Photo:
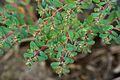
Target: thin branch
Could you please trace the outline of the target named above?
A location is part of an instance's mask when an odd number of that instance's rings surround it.
[[[54,17],[57,13],[58,12],[64,8],[61,7],[56,10],[55,11],[52,15],[51,17]]]
[[[118,28],[114,28],[111,30],[116,30],[120,32],[120,29]]]
[[[48,46],[43,46],[38,50],[33,51],[36,53],[30,58],[33,58],[37,56],[38,56],[39,52],[42,51],[43,51],[49,48]]]
[[[21,42],[21,43],[26,42],[32,41],[36,39],[34,37],[30,37],[28,38],[24,38]]]
[[[13,33],[14,35],[14,31],[12,31],[6,34],[6,35],[2,37],[2,41],[3,40],[12,35]]]

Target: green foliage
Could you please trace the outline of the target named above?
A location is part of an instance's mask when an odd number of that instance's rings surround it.
[[[24,57],[28,60],[26,64],[31,65],[36,61],[43,61],[48,59],[52,59],[51,66],[55,72],[59,74],[59,75],[69,73],[68,65],[72,63],[74,63],[74,57],[78,55],[80,54],[78,53],[90,53],[91,51],[91,46],[95,44],[94,37],[99,36],[105,44],[110,44],[113,39],[116,43],[120,44],[120,35],[119,35],[113,30],[115,29],[119,30],[120,26],[120,21],[119,23],[120,14],[119,16],[120,11],[119,7],[115,8],[116,4],[117,3],[110,1],[112,0],[105,0],[100,2],[100,0],[63,0],[63,2],[60,2],[60,0],[41,0],[41,2],[37,1],[38,3],[38,7],[37,9],[40,15],[40,17],[36,23],[34,23],[32,19],[26,22],[24,19],[25,15],[20,13],[18,13],[18,10],[12,6],[8,4],[3,8],[0,7],[0,47],[3,48],[10,48],[15,46],[15,43],[20,43],[23,39],[29,37],[27,36],[31,36],[35,38],[35,40],[30,42],[30,47],[24,55]],[[82,21],[80,21],[77,17],[78,13],[84,13],[86,18]],[[84,11],[92,9],[90,8],[92,7],[93,11],[89,14],[88,14]],[[30,0],[29,0],[25,3],[21,3],[24,4],[29,4]],[[14,0],[13,0],[9,3],[13,3]],[[113,22],[117,22],[114,25]]]

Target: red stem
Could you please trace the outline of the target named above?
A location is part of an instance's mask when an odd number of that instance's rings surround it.
[[[44,51],[44,50],[48,49],[48,46],[43,46],[38,50],[33,51],[36,53],[32,56],[32,58],[36,57],[39,53],[40,51]]]
[[[14,34],[14,31],[12,31],[6,34],[6,35],[2,37],[2,41],[3,40],[13,34]]]
[[[52,17],[54,17],[58,11],[59,12],[61,9],[62,11],[62,7],[58,8],[52,15]]]

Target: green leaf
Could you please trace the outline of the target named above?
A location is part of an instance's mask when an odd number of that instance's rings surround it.
[[[102,24],[107,25],[110,23],[108,22],[110,21],[106,20],[103,19],[99,21],[101,25]]]
[[[55,51],[54,53],[54,50],[51,48],[48,49],[43,52],[48,53],[50,54],[48,54],[49,58],[56,58],[57,55]]]
[[[18,17],[20,18],[18,18],[20,25],[24,25],[25,23],[24,15],[23,14],[19,14]]]
[[[46,54],[42,51],[40,51],[40,55],[42,56],[46,56]]]
[[[63,42],[67,41],[66,40],[66,36],[64,35],[63,34],[60,41]]]
[[[58,20],[62,20],[63,19],[60,13],[61,12],[57,12],[56,17]]]
[[[98,3],[101,1],[99,0],[93,0],[93,2]]]
[[[101,38],[105,38],[109,35],[107,34],[102,34],[102,33],[99,35]]]
[[[77,5],[73,3],[69,3],[66,7],[66,8],[71,9],[72,9]]]
[[[62,52],[58,52],[57,54],[57,58],[60,58],[62,56]]]
[[[17,8],[12,6],[13,5],[7,4],[6,3],[5,8],[10,11],[15,11],[13,12],[17,11]],[[10,1],[11,0],[9,0],[9,1]]]
[[[114,37],[118,37],[118,34],[114,31],[112,31],[112,34]]]
[[[73,39],[74,35],[74,34],[72,30],[69,30],[68,33],[71,39]]]
[[[76,46],[73,45],[69,43],[67,45],[67,50],[71,51],[76,50]]]
[[[78,42],[80,45],[85,44],[85,41],[78,41]]]
[[[85,21],[89,24],[93,22],[93,18],[90,14],[90,17],[89,15]]]
[[[32,41],[30,43],[30,48],[34,50],[38,50],[39,49],[37,45]]]
[[[71,52],[70,55],[70,57],[73,57],[77,55],[79,53],[75,52]]]
[[[30,17],[28,14],[27,19],[28,17],[27,22],[28,25],[32,25],[34,21],[33,20],[31,17],[31,15]]]
[[[58,0],[53,0],[53,5],[56,7],[62,7],[63,4]]]
[[[9,32],[12,30],[9,28],[3,27],[5,26],[0,26],[0,32],[3,36]]]
[[[38,60],[40,61],[44,61],[48,59],[47,57],[42,56],[38,56]]]
[[[51,66],[53,69],[58,68],[58,67],[60,64],[60,62],[53,62],[52,61]]]
[[[107,31],[113,28],[113,26],[111,25],[106,25],[108,26],[103,26],[103,31]]]
[[[103,38],[103,42],[106,44],[110,44],[110,40],[104,39]]]
[[[4,8],[0,7],[0,13],[3,13],[3,9]]]
[[[14,16],[13,15],[9,15],[6,20],[6,23],[5,24],[10,27],[17,26],[19,23],[18,19]]]
[[[19,37],[22,39],[27,37],[28,36],[26,28],[21,28],[20,30]]]
[[[88,45],[92,45],[95,44],[95,41],[91,40],[90,39],[87,43]]]
[[[107,21],[110,23],[111,22],[115,19],[116,15],[115,11],[112,11],[108,17]]]
[[[44,0],[42,0],[42,3],[41,4],[44,9],[45,9],[46,5],[46,1]]]
[[[24,56],[24,58],[29,58],[33,56],[33,54],[27,53],[25,53]]]
[[[90,5],[86,2],[83,2],[81,6],[81,8],[85,9],[89,8]]]
[[[97,18],[100,14],[101,13],[93,13],[91,14],[93,18]]]
[[[60,46],[55,49],[58,50],[60,53],[62,51],[63,47],[64,46]]]
[[[66,74],[70,72],[71,71],[67,68],[64,68],[63,73],[64,74]]]
[[[120,6],[117,11],[116,9],[116,13],[117,17],[120,17]]]
[[[120,34],[115,40],[116,43],[119,44],[120,44]]]
[[[100,26],[93,26],[92,29],[94,33],[102,33],[103,31],[102,27]]]
[[[99,5],[102,6],[106,4],[106,2],[100,2]]]
[[[40,53],[40,56],[38,56],[38,60],[43,61],[48,59],[48,57],[44,52],[40,51],[39,55]]]
[[[66,64],[73,63],[75,61],[71,58],[67,57],[65,57],[65,62]]]
[[[45,45],[44,41],[35,40],[35,42],[38,47],[43,47],[41,46]]]
[[[66,3],[73,3],[75,1],[73,0],[65,0]]]
[[[10,38],[8,38],[4,41],[3,48],[10,48],[12,45],[11,41],[10,43]]]

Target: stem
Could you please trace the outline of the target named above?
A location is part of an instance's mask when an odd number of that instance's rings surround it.
[[[14,34],[14,31],[12,31],[10,32],[4,36],[3,35],[2,40],[6,39],[7,38],[13,34]]]
[[[38,50],[33,51],[36,53],[31,57],[33,58],[37,56],[38,56],[39,52],[42,51],[43,51],[49,48],[48,46],[43,46]]]

